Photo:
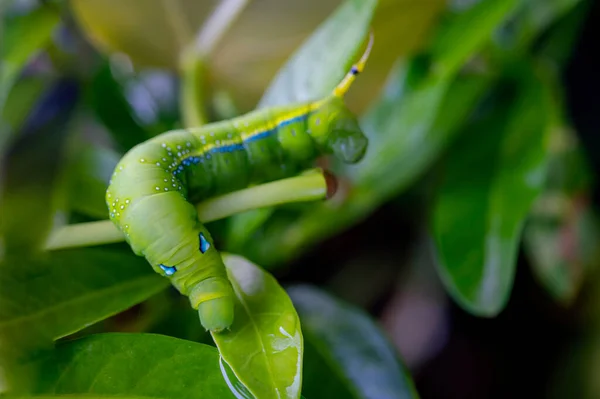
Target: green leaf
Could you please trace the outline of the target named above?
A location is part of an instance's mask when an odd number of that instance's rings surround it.
[[[354,398],[359,397],[354,389],[353,382],[349,380],[342,372],[339,372],[340,366],[329,356],[329,349],[325,347],[325,356],[318,346],[319,342],[304,331],[303,332],[304,336],[303,393],[310,398]]]
[[[547,34],[548,27],[562,20],[564,15],[569,13],[579,5],[586,4],[580,0],[532,0],[525,2],[521,2],[515,13],[510,16],[496,33],[496,47],[492,49],[492,55],[502,58],[520,57],[522,53],[540,53],[540,41],[553,46],[563,47],[558,51],[570,52],[571,48],[566,45],[573,42],[575,30],[581,26],[581,21],[576,21],[567,31],[563,31],[564,37]]]
[[[472,125],[450,151],[441,176],[439,190],[434,202],[431,218],[441,277],[450,293],[459,304],[473,314],[490,317],[498,314],[506,304],[513,282],[518,247],[524,221],[543,186],[546,172],[550,106],[550,98],[539,70],[528,64],[521,64],[515,73],[518,77],[515,95],[508,97],[504,106],[495,106],[493,115],[481,123]]]
[[[107,207],[105,201],[105,194],[110,179],[115,167],[120,159],[121,155],[109,149],[96,146],[86,145],[78,147],[71,156],[68,169],[68,199],[70,209],[98,219],[107,219],[108,215]]]
[[[506,20],[519,4],[519,0],[497,0],[495,1],[483,1],[479,2],[467,10],[451,18],[442,25],[435,37],[430,50],[436,73],[440,76],[453,76],[463,64],[486,44],[490,41],[492,34],[502,22]]]
[[[160,309],[161,315],[145,332],[160,334],[191,341],[209,344],[213,342],[211,336],[202,326],[199,322],[198,312],[190,306],[189,298],[185,296],[177,294],[169,290],[164,292],[166,298],[160,298],[165,300],[160,305]],[[154,311],[149,306],[148,312]],[[157,303],[154,307],[159,307]],[[148,301],[144,303],[147,304],[152,298]]]
[[[590,191],[593,183],[591,170],[576,136],[573,132],[560,126],[556,126],[552,131],[552,151],[549,162],[548,178],[542,195],[536,202],[524,230],[524,246],[537,279],[553,298],[563,305],[570,305],[575,298],[585,278],[593,268],[598,266],[597,258],[600,254],[597,244],[600,240],[600,226],[598,218],[590,204]]]
[[[78,99],[78,89],[72,82],[62,81],[49,90],[39,104],[35,112],[31,114],[30,122],[22,128],[19,140],[14,144],[5,164],[6,170],[4,180],[0,211],[6,254],[24,254],[38,250],[45,239],[52,225],[53,216],[63,194],[59,183],[64,164],[66,144],[69,135],[68,122]]]
[[[221,357],[220,362],[221,369],[223,376],[227,383],[231,391],[235,393],[237,399],[255,399],[251,392],[238,380],[235,374],[231,368]]]
[[[231,368],[237,377],[256,398],[300,398],[302,374],[303,340],[300,323],[292,302],[273,276],[241,257],[228,254],[223,254],[229,278],[233,285],[237,298],[234,320],[231,330],[223,333],[213,334],[213,338],[224,360]]]
[[[457,123],[450,123],[449,119],[460,121],[470,109],[469,99],[476,100],[484,82],[480,79],[459,81],[450,91],[451,79],[433,77],[423,80],[410,90],[410,94],[401,101],[390,103],[385,97],[381,103],[376,104],[371,113],[367,114],[363,120],[373,143],[366,156],[356,173],[356,179],[359,185],[369,187],[369,191],[375,189],[380,200],[384,200],[396,193],[399,188],[405,186],[416,178],[442,149],[456,130],[446,126],[456,126]],[[447,93],[454,94],[456,89],[456,95],[461,95],[467,102],[458,104],[454,101],[449,101]],[[388,112],[382,115],[379,111],[379,106]],[[446,125],[440,128],[440,120]],[[397,171],[392,176],[391,171]]]
[[[92,324],[122,311],[148,298],[168,285],[168,281],[152,272],[144,260],[129,253],[122,254],[115,251],[82,250],[46,253],[34,259],[22,256],[8,256],[0,265],[0,374],[4,367],[6,383],[11,387],[26,386],[32,374],[25,362],[36,349],[49,347],[54,340],[83,329]]]
[[[343,169],[343,173],[351,178],[349,190],[330,201],[311,207],[309,212],[293,215],[276,212],[243,249],[242,253],[268,267],[288,261],[316,243],[339,232],[366,217],[380,205],[408,187],[423,174],[449,142],[489,87],[494,77],[474,74],[457,76],[459,69],[475,52],[480,50],[492,41],[492,33],[504,20],[513,7],[512,0],[510,6],[503,0],[491,5],[485,1],[494,11],[492,16],[486,15],[481,20],[471,21],[486,11],[469,12],[458,17],[436,33],[434,42],[443,42],[445,33],[466,29],[473,38],[469,39],[470,53],[465,53],[461,46],[455,45],[412,58],[407,64],[399,64],[388,81],[384,94],[361,120],[361,125],[369,137],[369,146],[365,158],[357,165]]]
[[[552,107],[547,113],[551,123],[550,145],[547,177],[542,195],[536,200],[524,230],[524,248],[538,281],[556,301],[565,306],[572,304],[585,278],[598,264],[597,259],[600,254],[597,244],[600,239],[600,226],[598,218],[590,203],[590,193],[594,183],[594,176],[576,134],[569,127],[569,122],[565,110],[565,96],[556,69],[547,70],[546,84],[553,95]]]
[[[551,24],[562,17],[583,1],[579,0],[534,0],[524,3],[522,14],[524,29],[525,31],[526,43],[528,42],[548,28]]]
[[[563,196],[559,193],[546,193],[540,200],[538,204],[540,208],[528,221],[524,233],[524,245],[535,275],[538,281],[556,301],[564,305],[571,305],[590,270],[598,266],[597,258],[600,254],[597,244],[600,240],[600,221],[587,202],[584,197],[569,197]],[[558,200],[565,205],[557,208],[550,205]]]
[[[143,258],[127,253],[123,253],[107,250],[86,249],[46,253],[35,259],[19,258],[6,258],[0,266],[0,338],[27,339],[28,332],[37,333],[50,341],[66,336],[82,329],[96,322],[118,313],[146,299],[169,285],[168,280],[154,273]]]
[[[127,397],[164,399],[207,398],[234,398],[223,377],[219,365],[219,354],[215,347],[155,334],[129,334],[115,333],[94,335],[59,344],[55,350],[38,360],[39,378],[32,390],[34,394],[47,394],[71,395],[79,397],[90,395],[111,395],[115,398]]]
[[[347,72],[363,47],[377,3],[377,0],[346,0],[310,37],[294,54],[273,80],[259,103],[258,108],[310,100],[328,95]]]
[[[136,116],[132,107],[125,96],[123,87],[117,80],[109,64],[105,63],[99,69],[92,80],[87,95],[87,99],[91,107],[100,121],[104,124],[122,151],[126,151],[138,144],[150,138],[151,134],[145,130],[140,121]]]
[[[589,14],[589,10],[592,5],[590,2],[580,2],[562,18],[558,19],[548,30],[548,33],[544,35],[540,43],[536,48],[536,53],[540,56],[551,60],[557,64],[559,68],[564,68],[567,66],[574,48],[583,28],[585,20]]]
[[[294,219],[273,218],[258,238],[254,237],[244,249],[244,254],[268,266],[282,263],[305,251],[308,246],[333,235],[367,216],[379,206],[415,182],[435,160],[448,144],[492,82],[490,76],[467,75],[455,80],[442,79],[435,77],[422,78],[421,66],[400,64],[391,75],[384,95],[360,121],[371,142],[364,160],[349,171],[354,181],[352,189],[341,201],[331,200],[314,206],[307,212]],[[413,62],[420,65],[420,59]]]
[[[52,33],[60,20],[60,15],[56,10],[49,6],[42,6],[27,14],[16,17],[8,21],[3,29],[2,45],[0,48],[0,110],[2,110],[7,96],[11,88],[18,77],[18,74],[28,61],[32,55],[42,48],[50,41]],[[0,124],[0,133],[3,131]]]
[[[288,292],[300,316],[307,345],[312,350],[306,354],[303,393],[310,398],[331,398],[336,397],[368,399],[389,398],[418,398],[412,379],[397,357],[395,350],[380,329],[370,317],[358,309],[342,302],[314,287],[301,285],[288,288]],[[308,353],[319,358],[308,358]]]
[[[3,399],[73,399],[73,396],[68,394],[66,395],[14,395],[10,395],[2,396]],[[138,396],[124,395],[91,395],[87,394],[83,397],[86,399],[144,399]]]
[[[249,211],[235,215],[227,219],[226,226],[227,248],[240,248],[247,243],[250,238],[272,215],[276,208],[262,208]]]
[[[27,117],[43,92],[47,88],[48,84],[43,78],[35,77],[31,77],[18,80],[8,94],[5,106],[0,108],[0,122],[5,124],[0,130],[0,158],[4,158],[5,151],[13,142],[15,136],[21,131],[19,130],[25,122]]]
[[[368,151],[364,163],[356,171],[356,179],[361,191],[359,195],[371,195],[379,204],[391,198],[400,190],[415,182],[454,138],[461,126],[489,88],[494,80],[493,76],[482,74],[465,74],[457,78],[442,78],[434,74],[429,74],[421,79],[422,70],[412,71],[405,77],[403,68],[396,70],[397,75],[391,78],[387,86],[393,86],[406,79],[404,91],[406,96],[400,100],[388,95],[383,97],[365,116],[362,121],[374,143]],[[412,69],[418,68],[419,59],[416,64]]]

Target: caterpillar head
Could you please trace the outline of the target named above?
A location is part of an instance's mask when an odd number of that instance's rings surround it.
[[[332,96],[320,106],[318,110],[312,118],[311,124],[312,135],[324,152],[332,154],[345,163],[356,163],[362,159],[367,149],[368,144],[368,140],[362,130],[356,117],[345,105],[342,98]]]
[[[330,120],[330,132],[328,140],[328,145],[334,155],[345,163],[356,163],[362,159],[366,152],[368,144],[368,140],[361,128],[357,119],[348,109],[344,108]]]

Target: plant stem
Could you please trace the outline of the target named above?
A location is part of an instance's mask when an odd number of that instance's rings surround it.
[[[198,32],[193,42],[182,48],[180,62],[182,77],[181,82],[181,111],[185,127],[200,127],[208,122],[205,103],[206,91],[207,60],[231,25],[235,21],[250,0],[223,0],[215,9],[206,22]]]
[[[301,202],[326,199],[328,189],[326,180],[321,170],[315,169],[303,175],[268,183],[227,194],[204,201],[197,206],[200,221],[209,222],[254,209],[274,206],[286,203]]]
[[[196,127],[200,127],[208,122],[204,100],[206,66],[203,58],[199,57],[194,54],[191,54],[182,56],[181,66],[182,70],[181,89],[181,98],[180,100],[183,123],[186,128]]]
[[[125,238],[122,232],[109,220],[102,220],[104,221],[89,222],[63,226],[58,228],[52,232],[46,242],[45,250],[53,250],[106,244],[122,242]]]
[[[250,0],[225,0],[215,7],[216,8],[196,36],[194,48],[196,54],[204,57],[212,53],[214,49],[237,18],[248,4]]]
[[[252,187],[209,199],[197,205],[198,218],[201,222],[206,223],[228,217],[237,213],[259,208],[275,206],[285,203],[312,201],[325,199],[328,194],[328,182],[321,169],[313,169],[299,176],[284,179]],[[45,245],[45,250],[53,250],[115,243],[124,241],[125,237],[110,220],[100,221],[63,226],[51,233]]]
[[[191,39],[192,34],[191,33],[190,25],[182,9],[179,1],[173,1],[163,0],[162,5],[164,9],[167,20],[173,32],[179,48],[184,49]]]

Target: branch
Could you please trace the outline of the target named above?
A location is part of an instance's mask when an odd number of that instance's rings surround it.
[[[252,187],[209,199],[197,205],[198,218],[201,222],[206,223],[225,218],[235,214],[259,208],[268,207],[289,203],[321,200],[331,197],[335,189],[335,181],[332,176],[320,169],[313,169],[299,176],[284,179]],[[58,228],[50,234],[45,246],[45,250],[53,250],[116,243],[124,241],[125,237],[110,220],[68,225]]]

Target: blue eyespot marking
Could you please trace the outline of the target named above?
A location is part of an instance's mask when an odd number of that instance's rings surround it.
[[[210,248],[210,244],[206,239],[202,233],[201,232],[199,236],[200,242],[200,250],[203,254]]]
[[[159,267],[164,271],[167,276],[171,276],[172,275],[177,271],[176,267],[173,266],[173,267],[166,266],[162,264],[160,264]]]

